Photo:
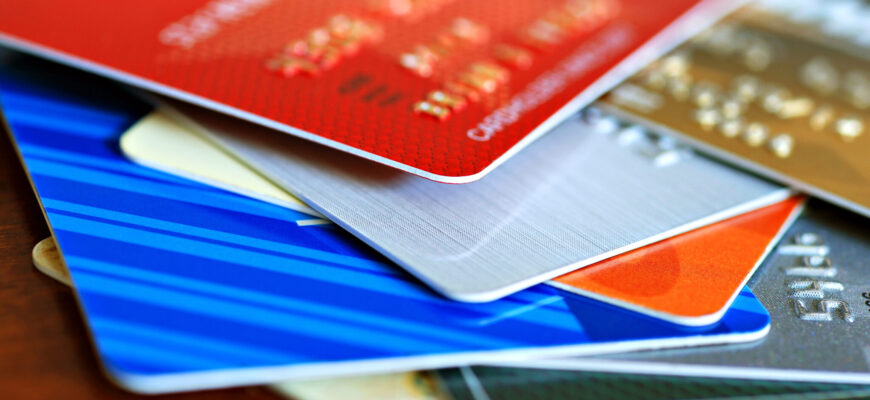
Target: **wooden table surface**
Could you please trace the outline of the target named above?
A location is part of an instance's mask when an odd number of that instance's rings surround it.
[[[138,398],[167,399],[281,399],[278,395],[264,387],[245,388],[161,396],[138,396],[118,389],[101,372],[72,293],[68,288],[43,275],[32,266],[31,251],[34,244],[50,235],[47,226],[24,171],[6,133],[0,124],[0,218],[0,314],[0,399],[127,399]]]

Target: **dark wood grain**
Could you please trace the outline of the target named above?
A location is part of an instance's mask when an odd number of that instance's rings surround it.
[[[31,264],[31,251],[34,244],[50,235],[43,216],[22,167],[7,135],[0,122],[0,399],[121,399],[144,398],[117,388],[102,375],[81,319],[74,297],[68,288],[39,273]],[[149,397],[159,399],[280,399],[278,395],[263,386],[227,390]]]

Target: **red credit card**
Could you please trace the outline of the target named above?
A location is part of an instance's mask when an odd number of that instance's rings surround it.
[[[803,197],[793,197],[784,201],[623,254],[559,277],[549,282],[554,286],[678,324],[700,326],[718,322],[755,270],[802,210],[804,201]]]
[[[93,0],[4,0],[0,6],[0,41],[14,47],[249,120],[438,181],[460,183],[476,180],[535,138],[682,39],[706,26],[738,3],[725,0],[674,0],[663,2],[640,0],[550,0],[514,1],[406,0],[283,1],[277,0],[166,0],[135,3]]]

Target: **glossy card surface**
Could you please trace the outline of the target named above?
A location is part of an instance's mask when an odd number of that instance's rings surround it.
[[[164,0],[132,5],[120,2],[43,0],[9,0],[0,5],[0,41],[17,48],[220,111],[438,181],[461,183],[476,179],[681,40],[687,38],[741,2],[723,0],[676,0],[660,3],[638,0],[588,0],[484,1],[432,0],[408,1]]]
[[[574,369],[668,375],[680,375],[751,379],[870,384],[870,271],[870,230],[864,217],[818,202],[811,202],[786,235],[783,241],[750,281],[748,285],[771,313],[772,322],[770,332],[762,341],[738,346],[720,346],[672,351],[654,351],[596,359],[569,359],[523,363],[541,368]]]
[[[291,399],[341,399],[346,398],[420,400],[449,400],[436,387],[433,374],[428,371],[407,371],[392,373],[308,380],[279,382],[270,388]],[[33,250],[33,262],[36,269],[59,282],[72,288],[71,278],[52,236],[37,243]]]
[[[859,0],[809,0],[801,1],[765,0],[744,8],[665,57],[611,92],[600,104],[630,121],[654,127],[659,132],[684,139],[705,152],[864,215],[870,217],[870,62],[870,3]]]
[[[713,224],[631,251],[557,278],[547,282],[556,287],[680,324],[700,326],[714,323],[720,319],[732,301],[801,211],[804,198],[795,197],[776,204]]]
[[[587,112],[588,118],[573,117],[482,180],[464,185],[445,185],[400,172],[360,159],[349,159],[333,149],[281,136],[252,124],[195,107],[174,103],[177,120],[209,137],[250,166],[368,244],[446,296],[465,302],[489,301],[624,252],[787,198],[788,190],[694,154],[665,138],[649,135],[640,127],[620,125],[614,118]]]
[[[563,354],[583,354],[758,339],[766,333],[770,317],[749,291],[743,292],[721,324],[702,330],[682,328],[542,285],[493,303],[472,305],[445,300],[339,229],[323,225],[301,226],[296,222],[311,216],[139,166],[124,158],[118,150],[118,137],[150,109],[104,81],[56,66],[14,61],[0,70],[0,95],[4,115],[44,209],[75,286],[80,306],[101,362],[108,374],[127,389],[151,393],[270,382],[294,378],[394,371]]]

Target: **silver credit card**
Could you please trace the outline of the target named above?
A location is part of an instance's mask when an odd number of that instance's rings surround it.
[[[483,400],[488,399],[513,400],[568,399],[578,398],[601,400],[703,400],[806,400],[865,399],[870,397],[870,388],[863,385],[830,383],[733,379],[609,373],[598,372],[486,367],[477,366],[434,371],[435,381],[442,393],[447,392],[453,400]]]
[[[708,347],[626,354],[600,359],[535,360],[521,363],[526,367],[694,376],[870,384],[870,223],[860,216],[819,203],[811,203],[748,285],[769,311],[772,319],[770,332],[764,340],[745,345]]]
[[[654,137],[637,126],[622,126],[613,118],[589,113],[584,121],[576,117],[554,130],[480,181],[458,186],[438,183],[387,168],[320,146],[273,133],[225,116],[177,104],[193,122],[193,126],[260,172],[378,250],[448,297],[469,302],[489,301],[612,256],[785,198],[790,193],[781,187],[731,169],[678,147],[665,138]]]

